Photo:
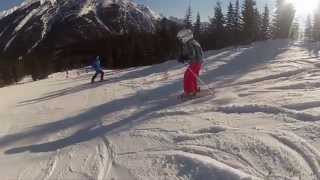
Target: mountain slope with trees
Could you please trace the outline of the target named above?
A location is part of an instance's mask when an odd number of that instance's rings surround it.
[[[99,1],[93,0],[76,1],[72,0],[64,1],[41,1],[33,0],[16,9],[0,19],[0,50],[0,85],[10,84],[17,81],[26,75],[32,75],[34,80],[45,78],[51,73],[89,65],[94,55],[100,55],[104,58],[102,64],[108,68],[119,68],[155,64],[176,57],[180,47],[175,35],[182,27],[194,29],[196,39],[199,40],[205,50],[212,49],[217,49],[229,46],[245,44],[262,40],[292,37],[292,24],[295,11],[291,5],[283,5],[283,0],[278,0],[275,17],[270,17],[270,9],[266,6],[263,12],[259,11],[255,0],[237,1],[230,3],[225,15],[219,1],[215,6],[209,23],[201,22],[201,12],[198,12],[195,19],[191,5],[187,8],[184,20],[162,17],[158,16],[149,8],[135,4],[128,0],[103,0]],[[317,22],[313,26],[312,37],[317,38]],[[47,18],[54,13],[56,18]],[[40,26],[45,25],[46,29]],[[31,30],[33,34],[29,36]]]

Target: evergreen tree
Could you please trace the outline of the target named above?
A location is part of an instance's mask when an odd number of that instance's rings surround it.
[[[270,20],[269,9],[267,5],[265,5],[264,10],[263,16],[262,19],[261,31],[262,39],[265,40],[269,39],[271,35],[270,32]]]
[[[290,31],[295,15],[295,10],[293,4],[289,3],[288,4],[286,0],[277,0],[276,3],[276,7],[274,19],[273,24],[273,31],[272,29],[273,37],[276,38],[288,38],[289,36]]]
[[[211,22],[213,29],[213,34],[215,45],[213,46],[218,47],[223,47],[226,45],[225,36],[225,20],[222,9],[221,5],[222,4],[218,1],[216,5],[214,13],[214,17],[211,21]]]
[[[237,43],[239,43],[240,39],[241,28],[240,15],[240,4],[239,0],[237,0],[235,5],[234,14],[234,25],[233,23],[234,28],[233,26],[235,41]]]
[[[220,4],[219,0],[214,8],[214,17],[212,18],[210,18],[210,20],[207,32],[206,33],[206,40],[205,40],[208,44],[206,47],[210,49],[219,47],[223,47],[225,42],[224,35],[225,37],[225,21],[224,16],[222,11],[221,2]]]
[[[272,34],[273,38],[276,38],[280,36],[280,28],[281,24],[280,20],[281,18],[282,4],[284,3],[283,0],[276,0],[276,7],[273,20],[272,29]]]
[[[242,14],[243,26],[243,36],[245,41],[247,42],[251,42],[255,40],[256,40],[257,30],[257,12],[255,8],[256,4],[257,3],[253,0],[245,0],[243,6]]]
[[[298,21],[296,19],[292,24],[289,35],[289,38],[294,40],[298,40],[300,35],[300,26]]]
[[[241,31],[240,27],[240,23],[239,6],[239,1],[237,1],[235,6],[235,8],[231,2],[229,4],[227,14],[226,29],[228,36],[226,37],[229,43],[230,44],[234,44],[239,42],[239,36],[240,36],[239,32]]]
[[[312,41],[313,39],[313,28],[311,20],[311,16],[309,14],[307,17],[304,33],[304,40],[307,41]]]
[[[162,18],[158,24],[157,23],[156,34],[156,38],[157,40],[155,46],[156,57],[159,57],[163,59],[169,58],[173,58],[174,57],[176,52],[178,52],[177,47],[179,46],[177,45],[178,41],[176,39],[176,35],[179,29],[183,28],[165,18]]]
[[[190,5],[189,5],[186,11],[185,19],[184,20],[184,24],[185,28],[190,29],[192,29],[192,23],[193,25],[192,20],[193,22],[192,17],[192,10]]]
[[[225,21],[221,5],[222,4],[218,1],[215,8],[214,14],[214,18],[212,20],[211,18],[211,23],[213,28],[216,34],[217,32],[218,34],[224,32],[225,29],[224,28]]]
[[[255,14],[254,19],[255,35],[255,40],[260,40],[264,39],[262,37],[262,29],[261,31],[262,23],[262,18],[258,9],[256,8],[255,7],[254,14]]]
[[[228,8],[227,15],[226,26],[226,30],[229,32],[233,32],[234,28],[235,20],[235,11],[231,2],[230,1]]]
[[[316,10],[314,17],[313,26],[313,39],[316,41],[320,41],[320,14],[319,10],[320,12],[320,6]],[[320,5],[320,2],[319,4]]]
[[[120,28],[121,28],[120,32],[121,34],[125,34],[129,33],[129,30],[127,18],[127,11],[126,13],[125,11],[121,13],[119,19]]]
[[[194,25],[194,34],[196,39],[198,40],[200,39],[201,31],[202,31],[201,26],[201,17],[199,12],[198,11],[196,21]]]

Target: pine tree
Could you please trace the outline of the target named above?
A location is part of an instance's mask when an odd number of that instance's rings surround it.
[[[278,38],[280,35],[280,31],[281,21],[280,23],[281,18],[282,4],[284,3],[283,0],[276,0],[276,7],[273,19],[272,30],[272,34],[273,38]]]
[[[320,9],[320,4],[319,2],[319,7],[318,7],[314,16],[313,25],[313,39],[316,41],[320,41],[320,11],[319,13]]]
[[[254,10],[255,17],[254,15],[254,20],[255,36],[255,40],[260,40],[264,39],[262,37],[261,29],[262,25],[262,18],[258,9],[256,7]]]
[[[248,42],[252,42],[252,41],[256,40],[257,26],[257,11],[256,13],[255,6],[256,4],[254,0],[245,0],[244,3],[242,12],[243,26],[243,37],[245,38],[244,40]]]
[[[288,38],[290,33],[291,26],[295,16],[295,10],[293,4],[285,2],[287,1],[285,0],[277,0],[276,3],[276,7],[272,30],[273,36],[273,38]]]
[[[233,32],[234,28],[235,18],[235,12],[232,4],[230,1],[228,8],[227,15],[226,26],[226,30],[229,32]]]
[[[119,19],[120,29],[121,27],[120,32],[121,34],[125,34],[129,33],[129,28],[127,17],[127,11],[126,13],[125,11],[121,13]]]
[[[294,40],[298,40],[299,38],[300,30],[300,26],[298,20],[295,20],[292,24],[289,34],[289,38]]]
[[[283,15],[285,20],[283,22],[283,28],[282,26],[283,32],[283,37],[287,37],[287,35],[288,31],[290,36],[290,26],[291,28],[291,34],[294,39],[298,38],[299,34],[299,32],[300,26],[298,21],[294,21],[295,15],[296,10],[295,9],[293,5],[294,4],[288,3],[285,5],[285,9]],[[288,30],[289,28],[289,32]]]
[[[241,28],[240,15],[240,4],[239,0],[237,0],[235,5],[234,14],[234,23],[233,25],[235,41],[237,43],[239,43],[240,39]]]
[[[208,46],[206,47],[212,48],[216,48],[225,46],[226,43],[225,38],[225,21],[224,16],[222,11],[221,2],[220,4],[219,0],[214,8],[214,17],[210,19],[209,28],[208,27],[207,38]]]
[[[194,34],[196,39],[198,40],[200,39],[201,31],[202,31],[201,26],[201,17],[199,12],[198,11],[196,21],[194,25]]]
[[[262,39],[265,40],[269,39],[271,35],[270,32],[270,14],[269,9],[267,5],[265,5],[264,10],[263,16],[262,18],[262,22],[261,31]]]
[[[304,40],[307,41],[312,41],[313,39],[313,28],[311,20],[311,16],[309,14],[307,17],[304,33]]]
[[[211,21],[212,26],[213,24],[214,30],[216,33],[220,33],[224,32],[224,26],[225,22],[224,17],[222,10],[221,3],[219,2],[217,2],[214,13],[214,17]]]
[[[192,9],[190,5],[189,5],[186,11],[185,19],[184,20],[184,24],[185,28],[190,29],[192,29]]]

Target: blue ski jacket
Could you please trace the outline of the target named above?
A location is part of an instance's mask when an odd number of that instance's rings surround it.
[[[97,56],[92,65],[92,68],[96,71],[101,71],[102,70],[101,65],[101,58],[98,56]]]

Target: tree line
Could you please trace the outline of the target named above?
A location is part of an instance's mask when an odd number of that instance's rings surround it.
[[[97,55],[102,56],[102,66],[109,69],[134,67],[139,66],[157,64],[169,59],[174,59],[179,51],[179,46],[176,37],[177,32],[184,27],[181,25],[177,24],[165,18],[163,18],[155,24],[155,31],[151,33],[137,31],[133,29],[127,28],[124,33],[116,33],[107,35],[103,38],[90,40],[84,40],[70,44],[65,46],[57,47],[53,44],[41,44],[31,53],[19,58],[9,55],[0,54],[0,86],[11,84],[20,81],[25,75],[31,75],[33,80],[39,80],[47,78],[50,73],[60,72],[72,69],[85,67],[91,65]]]
[[[213,15],[207,24],[201,23],[201,17],[199,12],[197,12],[196,19],[193,24],[192,6],[188,6],[184,20],[184,24],[185,28],[193,29],[196,37],[206,49],[214,49],[234,45],[247,44],[256,41],[283,38],[297,38],[299,31],[299,26],[297,22],[294,22],[295,14],[295,10],[292,4],[288,3],[284,0],[276,0],[276,2],[274,14],[271,14],[268,5],[265,5],[262,12],[259,9],[255,0],[245,0],[241,2],[237,0],[233,3],[230,1],[225,12],[223,9],[220,1],[217,2],[214,8]]]
[[[308,42],[316,41],[320,41],[320,4],[319,2],[318,6],[315,11],[313,15],[308,15],[306,20],[306,24],[304,32],[304,39]]]
[[[87,40],[59,47],[53,44],[42,44],[31,53],[21,58],[8,55],[0,54],[0,86],[9,84],[20,81],[25,75],[31,75],[33,80],[37,80],[47,78],[49,74],[75,68],[85,67],[91,64],[95,56],[99,55],[103,57],[102,65],[109,69],[116,68],[122,68],[146,65],[150,65],[163,62],[169,59],[173,59],[177,57],[181,45],[177,40],[176,35],[178,31],[184,28],[188,28],[193,29],[195,37],[201,43],[205,50],[222,48],[228,46],[246,44],[256,41],[271,39],[294,37],[298,30],[298,26],[294,22],[295,11],[292,5],[285,3],[285,0],[277,0],[275,14],[271,15],[268,5],[264,6],[263,13],[259,11],[255,0],[246,0],[242,1],[236,0],[234,3],[230,2],[226,11],[223,10],[220,1],[216,4],[213,10],[213,15],[208,22],[202,22],[200,12],[198,12],[194,22],[191,5],[188,8],[183,23],[178,23],[164,17],[156,22],[154,32],[150,33],[138,31],[126,26],[126,20],[123,18],[122,25],[124,30],[120,33],[116,33],[108,35],[101,39]]]

